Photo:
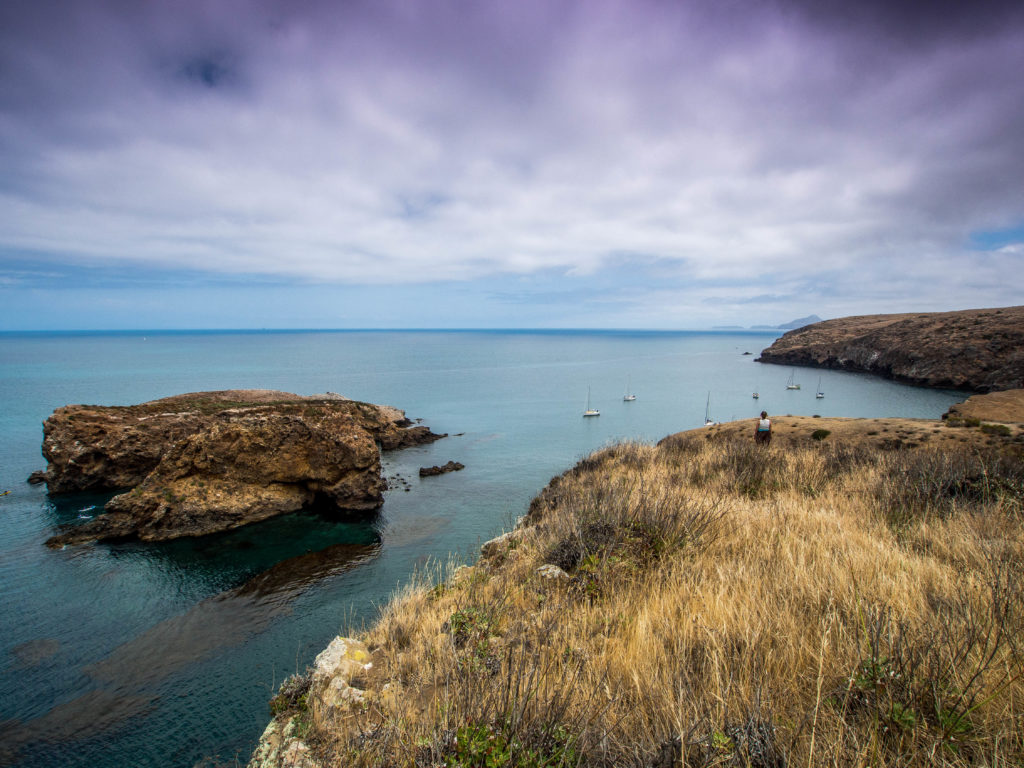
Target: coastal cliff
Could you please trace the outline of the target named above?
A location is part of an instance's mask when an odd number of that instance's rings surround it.
[[[788,332],[761,353],[758,362],[818,367],[871,373],[911,384],[983,392],[1024,388],[1024,306],[1012,307],[937,313],[895,314],[856,316],[824,321]]]
[[[646,768],[813,765],[834,757],[836,765],[936,765],[975,765],[1024,760],[1024,649],[1017,639],[1024,633],[1024,462],[1024,425],[1013,411],[992,423],[968,419],[825,419],[773,416],[775,439],[767,448],[753,444],[751,420],[673,434],[656,445],[620,444],[596,452],[548,483],[513,530],[483,545],[478,561],[406,589],[385,608],[378,623],[355,638],[336,638],[309,669],[288,679],[271,702],[272,717],[248,768],[350,766],[642,766]],[[973,408],[999,408],[980,397]]]
[[[383,501],[379,451],[429,442],[441,438],[422,426],[412,426],[400,409],[349,400],[336,395],[303,396],[267,390],[234,390],[186,394],[131,406],[72,405],[57,409],[44,424],[43,453],[49,464],[44,476],[50,492],[130,489],[107,502],[105,513],[86,523],[69,528],[46,542],[52,547],[98,539],[132,537],[155,540],[204,535],[316,505],[357,512],[377,509]]]

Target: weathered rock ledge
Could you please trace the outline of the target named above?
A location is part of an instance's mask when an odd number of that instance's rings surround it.
[[[762,352],[758,362],[818,367],[871,373],[915,385],[985,392],[1024,388],[1024,306],[1011,307],[937,313],[872,315],[850,317],[824,321],[788,332]]]
[[[70,528],[47,542],[50,547],[99,539],[133,537],[149,541],[208,534],[317,505],[353,511],[371,511],[382,505],[384,484],[380,474],[380,451],[427,443],[442,437],[421,426],[412,426],[400,409],[349,400],[334,394],[303,396],[268,390],[233,390],[182,395],[131,406],[72,405],[57,409],[44,424],[43,454],[49,463],[45,476],[49,492],[130,489],[107,502],[106,513],[87,523]]]

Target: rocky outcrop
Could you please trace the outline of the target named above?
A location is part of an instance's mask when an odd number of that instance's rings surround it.
[[[316,657],[313,668],[305,675],[286,680],[278,694],[270,704],[278,713],[265,730],[248,764],[248,768],[318,768],[322,764],[302,735],[313,718],[327,719],[345,711],[349,706],[362,700],[364,693],[356,684],[372,670],[371,654],[364,643],[352,638],[336,637],[325,650]]]
[[[440,466],[436,465],[429,467],[421,467],[419,470],[419,477],[435,476],[454,471],[460,471],[465,468],[462,463],[449,460],[446,464]]]
[[[759,362],[819,367],[871,373],[916,385],[986,392],[1024,387],[1024,306],[935,313],[858,316],[825,321],[788,332],[762,352]]]
[[[383,489],[378,445],[385,450],[428,442],[439,438],[423,426],[411,427],[401,410],[344,399],[336,395],[304,397],[288,393],[260,390],[193,393],[126,407],[68,406],[56,410],[44,425],[43,452],[49,463],[45,479],[51,492],[89,490],[132,489],[109,500],[105,514],[54,537],[47,543],[53,546],[105,538],[137,537],[144,540],[159,540],[212,533],[316,505],[353,511],[373,510],[381,506]]]

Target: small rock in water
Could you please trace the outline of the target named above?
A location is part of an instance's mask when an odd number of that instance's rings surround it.
[[[434,476],[449,472],[464,470],[464,465],[458,462],[452,461],[448,461],[444,466],[421,467],[419,470],[420,477]]]

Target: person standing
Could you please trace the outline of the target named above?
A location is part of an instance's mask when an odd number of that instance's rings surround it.
[[[772,434],[772,427],[770,419],[768,419],[766,411],[762,411],[755,429],[755,441],[757,444],[770,445]]]

